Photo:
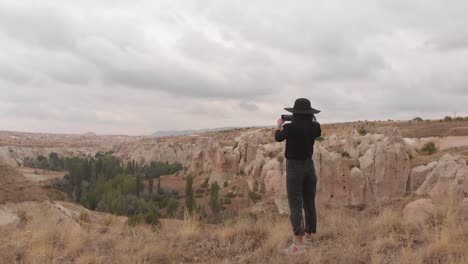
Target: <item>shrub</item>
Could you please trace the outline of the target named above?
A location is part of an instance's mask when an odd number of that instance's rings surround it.
[[[228,181],[225,181],[223,185],[226,189],[227,188],[229,184]]]
[[[320,142],[324,140],[324,138],[325,137],[321,136],[317,138],[316,137],[316,141]]]
[[[145,220],[145,218],[143,214],[138,214],[136,215],[130,216],[128,219],[128,225],[133,227],[141,223]]]
[[[27,215],[26,211],[22,210],[20,210],[16,212],[17,215],[20,221],[20,224],[24,225],[30,220],[30,216]]]
[[[224,197],[223,204],[229,205],[230,204],[232,204],[232,200],[231,199],[226,197],[225,199]]]
[[[362,136],[364,136],[368,133],[366,129],[362,128],[361,128],[357,130],[358,134]]]
[[[262,195],[252,191],[250,191],[249,194],[249,199],[253,201],[255,203],[261,200],[262,199]]]
[[[437,148],[433,142],[429,142],[425,144],[421,149],[422,152],[426,154],[430,155],[436,152],[437,150]]]
[[[62,192],[56,191],[55,190],[53,191],[49,193],[48,192],[48,197],[53,201],[63,201],[67,198],[65,196]]]
[[[464,118],[462,117],[457,117],[453,120],[458,121],[464,121]]]
[[[420,117],[416,117],[411,121],[421,122],[424,120]]]
[[[112,224],[114,220],[112,216],[106,216],[103,220],[103,224],[107,227],[108,227]]]
[[[350,154],[348,152],[345,151],[340,155],[345,158],[350,158]]]
[[[450,116],[446,116],[443,120],[447,122],[452,121],[453,121],[453,118]]]
[[[88,213],[86,212],[82,212],[79,217],[80,221],[87,223],[91,222],[90,221],[90,217]]]
[[[233,192],[229,192],[224,196],[227,198],[235,198],[236,196],[236,194],[235,196]]]
[[[464,121],[468,121],[468,117],[464,117],[463,119]]]
[[[160,225],[159,217],[157,212],[155,209],[151,209],[145,216],[145,220],[147,224],[151,225],[153,229],[159,227]]]

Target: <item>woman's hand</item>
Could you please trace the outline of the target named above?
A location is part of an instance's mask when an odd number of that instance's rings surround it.
[[[286,122],[280,118],[280,119],[277,120],[277,129],[280,130],[281,130],[282,125]]]

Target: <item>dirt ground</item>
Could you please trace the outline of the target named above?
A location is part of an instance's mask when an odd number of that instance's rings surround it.
[[[329,124],[324,124],[322,125],[325,136],[335,134],[341,136],[345,136],[354,129],[364,128],[370,130],[377,128],[392,127],[396,127],[400,129],[403,137],[408,138],[446,137],[451,136],[468,136],[468,121],[462,121],[442,122],[439,120],[430,120],[428,121],[419,122],[411,121],[365,121]]]
[[[8,203],[10,202],[15,203],[27,201],[42,201],[47,199],[46,191],[41,188],[37,183],[31,181],[25,177],[19,172],[15,169],[8,165],[0,161],[0,204]]]
[[[46,170],[31,168],[25,167],[21,167],[20,169],[19,167],[20,173],[21,173],[29,180],[33,182],[42,182],[57,179],[63,178],[67,173],[68,172],[59,172]]]

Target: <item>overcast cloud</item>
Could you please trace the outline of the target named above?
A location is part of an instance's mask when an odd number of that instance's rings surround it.
[[[440,0],[284,1],[261,0],[243,1],[146,0],[130,1],[52,0],[34,1],[0,0],[0,130],[67,133],[80,133],[92,131],[102,134],[147,134],[159,130],[195,129],[234,126],[274,125],[278,116],[299,97],[308,97],[315,108],[322,110],[318,118],[322,123],[359,120],[409,119],[418,116],[425,118],[438,118],[455,113],[468,116],[468,15],[468,0],[444,1]]]

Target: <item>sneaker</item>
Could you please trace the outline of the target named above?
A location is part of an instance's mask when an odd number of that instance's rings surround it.
[[[308,246],[303,243],[297,243],[293,242],[291,246],[283,250],[287,254],[293,254],[303,252],[307,250]]]

